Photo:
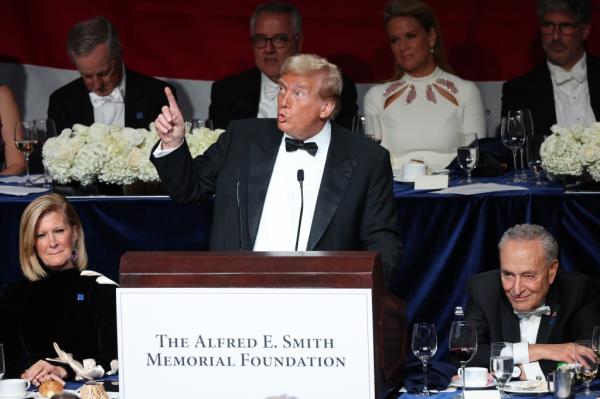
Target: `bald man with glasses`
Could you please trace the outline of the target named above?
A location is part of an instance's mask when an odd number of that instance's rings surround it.
[[[216,128],[226,128],[231,120],[251,118],[276,118],[277,108],[278,81],[281,67],[287,58],[300,52],[303,40],[302,25],[302,18],[296,7],[289,3],[272,2],[258,5],[250,19],[250,38],[256,67],[214,82],[211,89],[211,103],[209,109],[209,116]],[[344,75],[340,111],[333,122],[350,129],[353,119],[357,112],[357,93],[354,83]]]
[[[551,134],[550,127],[555,124],[564,125],[589,125],[600,119],[600,60],[585,51],[584,43],[591,31],[591,0],[538,0],[538,14],[540,22],[540,34],[546,61],[524,75],[506,82],[503,87],[502,104],[502,116],[506,116],[509,110],[528,108],[532,111],[535,132],[541,144],[544,136]]]

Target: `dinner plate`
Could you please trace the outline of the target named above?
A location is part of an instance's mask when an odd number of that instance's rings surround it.
[[[534,395],[549,393],[546,381],[537,381],[515,381],[507,383],[504,388],[504,391],[508,393],[513,393],[523,395],[529,394]]]
[[[400,176],[394,176],[393,179],[394,181],[407,184],[411,184],[414,183],[414,179],[411,179],[405,180]]]
[[[464,388],[469,389],[485,389],[493,387],[495,387],[495,381],[489,381],[486,385],[474,386],[467,386]],[[455,380],[450,383],[450,386],[460,388],[462,388],[462,382],[459,377],[459,379]]]

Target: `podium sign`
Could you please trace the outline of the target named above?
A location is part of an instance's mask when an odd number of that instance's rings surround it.
[[[242,398],[259,399],[277,397],[322,399],[335,397],[349,399],[375,398],[372,290],[362,288],[118,288],[117,293],[120,398],[127,399],[146,397]]]

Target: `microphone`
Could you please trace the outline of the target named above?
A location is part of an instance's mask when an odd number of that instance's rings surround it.
[[[240,203],[240,189],[239,170],[237,171],[236,180],[236,196],[238,212],[239,223],[240,245],[240,251],[244,251],[244,238],[243,234],[242,215]]]
[[[297,234],[295,247],[295,251],[299,250],[298,249],[298,245],[301,226],[302,221],[303,209],[303,190],[304,174],[304,170],[302,169],[298,169],[297,174],[297,179],[299,183],[300,187],[301,201],[300,212],[298,224]]]

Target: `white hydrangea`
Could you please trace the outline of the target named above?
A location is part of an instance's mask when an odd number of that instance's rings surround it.
[[[122,128],[95,123],[89,127],[77,123],[70,129],[64,129],[59,136],[48,139],[43,148],[43,161],[53,179],[57,182],[63,184],[78,180],[84,187],[96,180],[107,183],[120,184],[130,184],[136,181],[159,181],[159,175],[149,159],[151,150],[159,139],[153,123],[149,126],[149,130],[144,129]],[[186,136],[191,153],[194,157],[201,154],[216,141],[222,130],[213,131],[206,128],[196,129]]]
[[[600,123],[595,123],[588,127],[579,125],[567,126],[554,125],[550,130],[554,133],[546,138],[540,149],[543,167],[550,173],[556,175],[570,175],[579,176],[588,171],[594,180],[600,181]]]

